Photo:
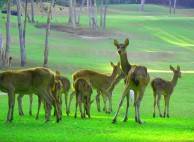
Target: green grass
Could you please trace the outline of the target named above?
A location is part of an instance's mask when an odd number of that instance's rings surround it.
[[[170,118],[159,118],[158,111],[157,112],[156,118],[152,118],[153,102],[153,98],[150,84],[147,88],[141,104],[141,117],[145,124],[141,125],[134,122],[134,109],[130,103],[129,118],[127,122],[122,122],[124,116],[126,104],[126,99],[119,113],[116,125],[111,123],[121,97],[124,87],[123,81],[120,82],[113,92],[113,113],[109,114],[97,111],[95,101],[91,107],[91,119],[86,118],[82,120],[79,113],[78,118],[74,120],[75,100],[72,104],[70,117],[65,115],[65,108],[63,105],[63,119],[59,124],[55,122],[55,117],[51,116],[51,121],[44,125],[44,110],[41,108],[39,120],[35,120],[35,116],[37,109],[37,97],[34,95],[33,108],[33,116],[29,116],[28,112],[29,106],[29,96],[23,97],[23,107],[25,115],[21,118],[18,114],[18,109],[17,102],[15,102],[15,111],[13,123],[5,124],[8,106],[8,96],[0,96],[0,141],[109,141],[114,142],[118,141],[159,142],[181,142],[179,141],[189,142],[194,141],[194,99],[193,94],[194,90],[193,85],[194,80],[193,73],[186,73],[186,71],[194,71],[194,65],[193,57],[194,51],[194,40],[193,36],[194,30],[194,18],[189,16],[193,15],[193,10],[177,9],[177,15],[168,15],[168,8],[150,5],[146,5],[144,13],[138,12],[139,5],[117,5],[119,6],[110,5],[107,18],[107,32],[117,33],[107,38],[95,40],[84,39],[78,36],[75,36],[65,32],[51,31],[49,37],[49,67],[53,70],[59,70],[72,81],[71,74],[80,69],[91,69],[105,73],[110,73],[112,69],[110,65],[109,61],[117,62],[119,58],[116,52],[116,48],[113,44],[113,39],[118,39],[119,42],[124,42],[125,38],[130,38],[130,44],[127,48],[128,54],[128,59],[131,64],[138,64],[145,65],[150,73],[151,79],[158,77],[162,77],[166,79],[171,79],[172,73],[169,69],[169,65],[175,66],[180,65],[182,73],[182,77],[178,82],[177,86],[171,97],[170,106]],[[34,25],[28,24],[27,26],[26,41],[27,67],[43,66],[43,59],[45,36],[45,29],[37,29]],[[13,60],[11,69],[20,68],[20,54],[17,24],[17,18],[12,16],[11,19],[11,53]],[[5,19],[0,18],[0,31],[5,39],[6,34],[5,25]],[[58,24],[65,24],[69,18],[57,17]],[[87,28],[87,17],[83,16],[81,19],[82,26]],[[38,16],[36,18],[39,22],[46,22],[45,18]],[[157,70],[170,71],[165,73],[153,71]],[[164,109],[164,101],[161,99],[161,108]],[[104,106],[101,99],[101,109]],[[56,24],[53,19],[51,24]],[[93,99],[96,94],[94,90]],[[0,13],[0,17],[5,16]]]

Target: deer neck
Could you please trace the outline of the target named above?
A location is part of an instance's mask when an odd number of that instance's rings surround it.
[[[176,85],[178,80],[178,76],[174,75],[171,81],[173,85],[174,89]]]
[[[121,67],[123,71],[125,74],[126,75],[127,75],[131,68],[131,66],[128,61],[127,54],[128,53],[124,53],[120,55],[120,57]]]
[[[115,71],[113,68],[113,71],[111,75],[109,77],[110,82],[113,82],[115,79],[117,75],[116,69]]]

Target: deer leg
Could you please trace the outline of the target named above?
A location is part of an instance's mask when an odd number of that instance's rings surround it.
[[[100,109],[100,92],[101,91],[97,90],[96,100],[97,108],[98,112],[102,111]]]
[[[71,102],[73,98],[76,94],[76,93],[77,92],[73,91],[70,96],[69,105],[66,112],[67,114],[68,116],[70,112],[70,110]]]
[[[137,115],[137,91],[135,91],[134,94],[134,102],[135,114],[135,122],[139,121],[136,119],[138,118]]]
[[[170,98],[170,94],[167,98],[167,117],[169,118],[170,117],[169,114],[169,106]]]
[[[162,94],[158,93],[157,104],[160,116],[161,118],[162,116],[160,106],[161,95]]]
[[[68,100],[68,92],[65,91],[65,100],[66,112],[67,116],[69,113],[68,112],[68,108],[67,104]]]
[[[163,117],[165,118],[166,116],[167,104],[167,98],[168,97],[164,96],[165,106],[164,113]]]
[[[103,111],[107,112],[105,113],[109,113],[111,112],[107,110],[106,103],[107,97],[104,91],[102,91],[102,95],[104,104]]]
[[[123,121],[126,122],[128,118],[128,114],[129,104],[130,103],[129,100],[129,91],[126,95],[127,103],[125,116]]]
[[[106,90],[104,91],[107,99],[108,96],[109,104],[109,108],[108,113],[112,112],[112,97],[110,93]]]
[[[8,101],[9,107],[7,117],[6,123],[9,122],[11,122],[13,119],[13,113],[15,98],[15,94],[10,92],[9,94],[8,92]]]
[[[144,96],[145,88],[141,88],[139,92],[139,95],[137,99],[137,114],[138,118],[137,116],[137,121],[139,124],[143,124],[144,123],[141,119],[140,114],[140,104],[143,97]]]
[[[22,107],[22,98],[24,95],[23,94],[19,94],[17,98],[18,102],[18,105],[19,115],[22,116],[24,115]]]
[[[75,119],[77,117],[77,113],[78,101],[79,98],[78,97],[76,93],[76,105],[74,117]]]
[[[123,101],[125,97],[129,91],[130,88],[128,83],[125,87],[125,89],[122,96],[118,106],[118,108],[112,121],[112,123],[116,123],[116,121],[120,108],[122,105]]]
[[[81,97],[80,95],[79,103],[79,107],[82,120],[84,117],[84,115],[82,111],[82,103],[81,99],[82,101]]]
[[[36,121],[38,119],[39,115],[40,108],[41,104],[41,99],[39,95],[38,97],[38,112],[37,110]]]
[[[155,113],[156,101],[156,94],[157,93],[153,92],[154,100],[154,105],[153,116],[155,119]]]
[[[32,106],[33,96],[32,95],[34,94],[30,94],[29,96],[30,100],[30,106],[29,113],[31,117],[32,114]]]

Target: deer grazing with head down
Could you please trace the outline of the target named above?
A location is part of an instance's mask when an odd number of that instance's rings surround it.
[[[129,63],[127,58],[127,54],[126,49],[129,43],[129,41],[130,40],[126,39],[124,44],[119,44],[117,40],[114,40],[114,44],[117,48],[118,53],[120,57],[121,67],[124,73],[125,79],[125,88],[119,104],[118,108],[114,117],[112,121],[112,123],[115,123],[121,106],[126,95],[127,100],[127,104],[126,111],[124,119],[124,121],[127,121],[128,117],[129,99],[129,90],[133,90],[134,92],[134,98],[135,116],[135,121],[141,124],[143,123],[143,122],[140,117],[140,104],[144,94],[146,88],[149,83],[150,79],[149,75],[147,71],[147,68],[143,66],[131,65]]]
[[[76,94],[76,106],[74,118],[75,117],[76,119],[77,115],[77,108],[79,104],[79,106],[82,119],[83,118],[85,118],[85,114],[87,114],[90,119],[90,108],[92,101],[91,103],[92,88],[91,84],[85,79],[81,77],[80,77],[75,80],[74,85],[73,84]],[[82,111],[82,102],[84,105],[84,114]]]
[[[5,71],[0,73],[0,90],[6,93],[8,93],[8,102],[9,106],[6,123],[7,122],[11,122],[13,119],[14,112],[15,98],[15,94],[32,94],[32,93],[36,94],[44,101],[45,109],[46,122],[50,121],[50,117],[52,106],[53,105],[57,113],[56,117],[56,121],[59,122],[60,118],[59,111],[60,108],[58,102],[52,95],[51,91],[54,87],[54,81],[55,73],[50,70],[46,68],[40,67],[38,68],[32,68],[20,70],[13,70]]]
[[[169,119],[169,103],[171,95],[172,94],[174,89],[176,86],[178,79],[179,78],[181,78],[180,66],[177,66],[177,70],[175,70],[170,64],[170,70],[174,73],[172,78],[171,81],[167,81],[162,79],[163,78],[156,78],[151,81],[151,84],[150,82],[153,91],[154,101],[154,106],[153,117],[155,117],[156,98],[157,96],[157,104],[160,116],[160,117],[164,117],[166,116],[166,110],[167,112],[167,116]],[[162,95],[164,96],[165,106],[164,115],[162,116],[162,114],[160,108],[160,100]]]
[[[80,70],[76,72],[72,75],[74,82],[77,78],[82,77],[85,79],[92,85],[93,89],[97,90],[97,94],[96,98],[97,108],[99,112],[100,110],[100,99],[99,97],[101,92],[103,98],[104,106],[103,110],[107,113],[110,113],[112,110],[112,96],[108,91],[108,89],[113,81],[115,79],[117,75],[120,75],[122,71],[120,67],[120,62],[117,63],[117,65],[114,65],[111,61],[111,65],[113,68],[113,70],[111,75],[108,75],[100,73],[90,70]],[[73,92],[70,97],[69,108],[69,113],[70,111],[70,107],[71,101],[75,93]],[[106,100],[108,96],[109,104],[109,110],[107,110],[106,105]]]

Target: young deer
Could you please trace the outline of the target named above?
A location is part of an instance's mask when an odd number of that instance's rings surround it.
[[[164,96],[165,106],[164,114],[163,117],[165,117],[166,115],[166,110],[167,112],[167,117],[169,118],[169,103],[171,94],[172,94],[175,87],[177,83],[179,77],[180,79],[181,77],[180,66],[177,66],[177,70],[175,70],[170,64],[170,70],[174,73],[171,81],[167,81],[162,79],[163,78],[156,78],[151,81],[151,84],[150,82],[153,91],[154,101],[154,106],[153,117],[155,117],[155,113],[156,99],[157,93],[158,95],[157,100],[157,104],[160,116],[161,118],[162,116],[160,108],[160,100],[162,95]]]
[[[120,67],[120,62],[117,63],[117,65],[114,65],[111,61],[111,66],[113,67],[113,71],[111,75],[102,74],[91,70],[80,70],[76,72],[73,75],[72,74],[74,82],[77,78],[81,77],[85,78],[88,82],[90,82],[93,88],[97,90],[97,94],[96,98],[97,108],[99,112],[100,110],[100,105],[99,98],[101,92],[103,98],[104,104],[104,108],[103,110],[108,113],[110,113],[112,110],[112,96],[113,95],[109,94],[108,89],[110,86],[112,82],[113,82],[117,75],[120,75],[122,71]],[[109,102],[109,111],[107,110],[106,105],[106,100],[108,96]],[[70,97],[69,108],[69,113],[70,111],[70,107],[71,101],[75,93],[73,92]]]
[[[127,104],[126,111],[124,119],[124,121],[127,121],[128,117],[129,99],[129,90],[133,90],[134,92],[134,98],[135,116],[135,121],[141,124],[144,123],[141,121],[140,114],[140,103],[142,99],[146,88],[149,83],[150,79],[149,75],[147,71],[147,68],[143,66],[130,65],[127,58],[127,54],[126,49],[129,43],[129,41],[130,40],[126,39],[124,44],[119,44],[117,40],[114,40],[114,44],[117,48],[120,58],[122,70],[123,70],[125,79],[125,83],[126,85],[122,96],[117,110],[112,122],[115,123],[121,106],[126,95],[127,99]],[[122,76],[121,77],[122,79]]]
[[[76,118],[77,116],[77,108],[79,104],[79,106],[82,119],[83,118],[85,118],[85,113],[87,114],[90,119],[90,110],[91,102],[92,88],[91,84],[85,79],[81,77],[79,78],[77,78],[74,83],[74,87],[76,94],[76,108],[74,117]],[[84,105],[84,114],[82,111],[82,102]]]

